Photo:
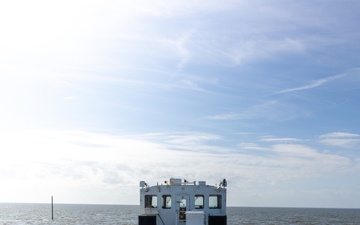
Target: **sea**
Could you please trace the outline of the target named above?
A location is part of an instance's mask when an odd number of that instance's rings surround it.
[[[12,224],[27,225],[50,224],[54,225],[61,224],[108,224],[131,225],[138,225],[138,215],[140,210],[140,206],[130,205],[93,205],[71,204],[54,204],[53,215],[52,221],[51,204],[42,204],[0,203],[0,225],[8,225]],[[228,217],[227,222],[228,225],[319,225],[360,225],[360,209],[343,209],[321,208],[273,208],[251,207],[227,207],[227,213]]]

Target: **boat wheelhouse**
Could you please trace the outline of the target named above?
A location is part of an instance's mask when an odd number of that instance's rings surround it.
[[[226,191],[227,183],[224,178],[218,185],[207,185],[205,181],[189,182],[186,180],[174,178],[170,178],[170,181],[166,181],[163,183],[152,186],[148,186],[146,182],[142,181],[140,183],[140,206],[141,212],[138,219],[138,225],[226,225],[227,221],[226,208]]]

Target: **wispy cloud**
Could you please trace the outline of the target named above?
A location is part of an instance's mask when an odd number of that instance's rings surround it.
[[[209,115],[204,117],[205,119],[216,120],[249,120],[257,118],[258,119],[263,119],[275,121],[279,121],[290,120],[299,117],[305,117],[309,115],[309,112],[305,109],[298,106],[292,103],[283,102],[279,100],[270,100],[260,104],[251,106],[242,110],[242,111],[237,113],[235,112],[221,114]]]
[[[326,134],[319,136],[322,138],[351,138],[360,137],[360,135],[358,134],[351,133],[345,132],[334,132]]]
[[[256,143],[247,142],[245,143],[240,143],[238,146],[238,147],[241,151],[242,149],[247,150],[256,150],[265,151],[269,151],[269,149],[265,147],[261,146],[260,145]]]
[[[345,132],[335,132],[326,134],[320,136],[320,142],[325,144],[327,145],[341,147],[352,147],[357,146],[360,142],[360,135],[358,134],[351,133]]]
[[[288,142],[296,142],[300,141],[299,139],[295,138],[282,138],[276,137],[266,136],[268,137],[264,137],[260,139],[261,141],[270,142],[283,142],[281,143]]]
[[[176,48],[180,56],[180,61],[178,62],[176,67],[177,71],[177,72],[181,71],[186,64],[190,59],[191,58],[191,54],[188,48],[186,48],[186,42],[188,42],[193,32],[194,31],[189,31],[185,33],[180,37],[180,38],[174,41],[170,41]]]
[[[227,148],[216,145],[212,145],[211,143],[215,143],[224,139],[220,136],[215,134],[207,133],[202,133],[191,132],[187,133],[168,133],[166,134],[162,133],[150,135],[146,135],[143,137],[152,142],[161,143],[169,149],[184,151],[197,152],[216,153],[214,154],[227,152],[231,151]]]
[[[235,48],[228,53],[226,53],[235,64],[241,64],[248,61],[256,60],[260,60],[273,57],[277,54],[282,53],[298,53],[303,52],[305,48],[301,42],[302,41],[290,38],[286,38],[282,40],[270,40],[266,39],[252,40],[244,40],[239,42]]]
[[[191,80],[187,79],[186,80],[182,80],[181,82],[184,86],[184,87],[192,90],[199,91],[203,92],[206,91],[206,90],[202,88],[198,85],[199,84]]]
[[[205,116],[204,118],[206,119],[215,120],[235,120],[241,118],[241,115],[238,113],[228,113],[224,114],[221,114]]]
[[[293,144],[277,144],[273,146],[274,151],[279,154],[281,155],[285,155],[299,157],[304,157],[317,158],[322,154],[311,148],[303,145]]]
[[[332,76],[322,79],[316,80],[306,85],[293,88],[285,89],[274,94],[282,94],[291,92],[300,91],[316,88],[321,86],[327,83],[344,77],[348,75],[346,74],[341,74],[333,76]]]

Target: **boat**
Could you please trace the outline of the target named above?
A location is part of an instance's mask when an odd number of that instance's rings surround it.
[[[190,182],[184,179],[176,178],[170,178],[170,180],[159,184],[159,181],[156,185],[150,186],[144,181],[140,181],[140,213],[138,217],[138,225],[227,225],[226,204],[226,192],[227,182],[225,178],[217,184],[213,185],[207,185],[205,181],[194,181]]]

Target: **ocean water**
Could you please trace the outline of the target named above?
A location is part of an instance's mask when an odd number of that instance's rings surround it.
[[[18,224],[21,225],[25,224],[29,225],[36,224],[108,224],[131,225],[137,225],[138,220],[139,206],[113,205],[88,205],[66,204],[54,204],[54,221],[51,220],[51,208],[50,204],[29,204],[7,203],[0,203],[0,225]],[[227,211],[228,219],[228,225],[308,225],[356,225],[360,224],[360,209],[347,209],[293,208],[268,208],[234,207],[228,207]]]

